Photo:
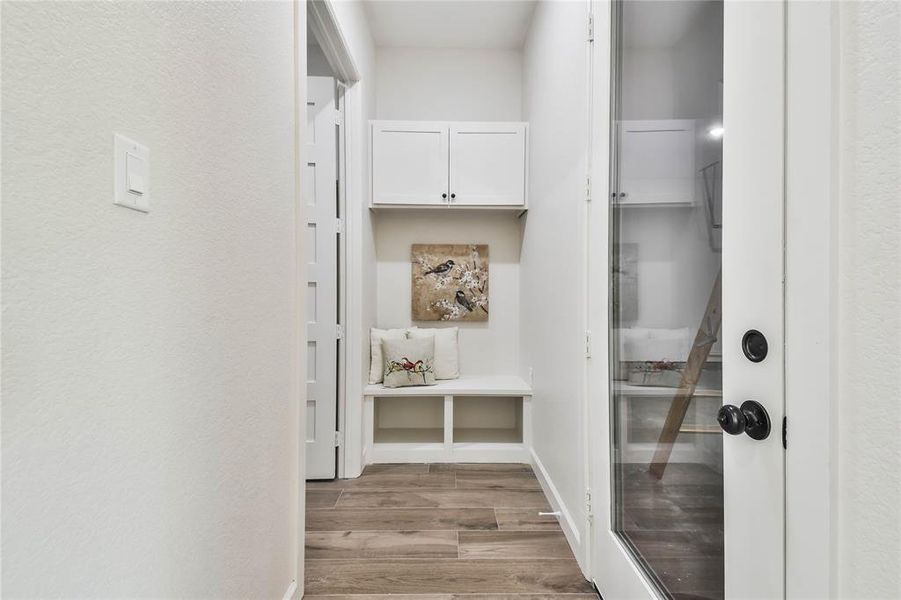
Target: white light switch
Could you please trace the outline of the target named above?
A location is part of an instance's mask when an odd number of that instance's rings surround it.
[[[149,212],[150,208],[149,171],[149,149],[136,142],[118,134],[114,134],[115,171],[114,192],[114,203],[129,208],[143,212]]]
[[[143,195],[145,192],[146,162],[133,154],[127,152],[126,159],[127,187],[130,192]]]

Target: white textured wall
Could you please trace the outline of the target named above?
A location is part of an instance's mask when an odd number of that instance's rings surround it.
[[[386,211],[378,215],[376,248],[378,261],[378,323],[382,328],[414,326],[427,327],[454,325],[459,327],[460,365],[461,375],[498,375],[519,373],[520,310],[520,228],[515,213],[507,211],[495,214],[481,212],[445,213],[430,210],[411,213],[407,211]],[[411,245],[418,243],[472,243],[489,245],[489,321],[452,323],[416,322],[411,321]]]
[[[837,598],[901,598],[901,388],[901,3],[885,1],[866,3],[842,3],[840,14],[841,65],[840,70],[840,193],[838,223],[838,383],[836,511],[837,527],[836,567]]]
[[[584,356],[585,304],[585,179],[587,172],[588,109],[587,52],[585,40],[588,4],[579,2],[538,2],[524,50],[524,119],[530,121],[530,209],[524,223],[521,262],[521,361],[523,370],[534,368],[534,395],[533,400],[534,450],[560,494],[575,537],[571,539],[578,558],[582,562],[585,527],[584,493],[586,488],[583,426],[585,360]]]
[[[295,337],[293,9],[291,3],[192,2],[42,3],[2,2],[2,273],[3,277],[2,534],[2,586],[5,597],[140,597],[275,598],[283,596],[296,573],[295,491],[297,484],[298,391],[294,379]],[[113,132],[125,133],[150,147],[152,212],[146,215],[113,205]]]
[[[519,121],[521,116],[522,90],[522,52],[515,50],[432,48],[378,48],[376,56],[377,96],[378,119],[424,120]]]

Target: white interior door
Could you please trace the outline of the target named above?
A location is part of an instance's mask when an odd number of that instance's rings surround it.
[[[306,472],[309,479],[335,478],[336,457],[338,337],[337,172],[337,120],[335,80],[329,77],[308,77],[306,171],[305,204],[307,219],[306,241],[307,271],[307,391]]]
[[[371,167],[372,189],[372,203],[382,205],[443,205],[448,203],[448,129],[447,124],[420,122],[374,121],[371,125],[372,163]]]
[[[458,123],[450,126],[450,202],[457,205],[516,206],[525,204],[526,143],[527,129],[525,123]]]
[[[596,408],[592,422],[603,431],[592,455],[592,576],[604,598],[774,599],[784,597],[785,566],[784,553],[783,342],[784,4],[771,2],[647,3],[614,2],[612,58],[596,47],[594,53],[614,65],[614,116],[609,132],[631,121],[690,120],[695,134],[689,148],[667,147],[669,157],[661,155],[659,145],[637,153],[614,134],[611,159],[609,269],[599,269],[597,277],[610,278],[610,358],[600,389],[608,388],[610,406]],[[622,185],[646,173],[682,173],[689,162],[694,163],[690,190],[676,178],[657,193],[678,195],[686,201],[627,206],[619,201]],[[689,35],[648,37],[645,24],[678,18]],[[714,243],[713,228],[721,232],[722,246]],[[608,235],[605,222],[596,236]],[[599,109],[597,119],[611,113]]]

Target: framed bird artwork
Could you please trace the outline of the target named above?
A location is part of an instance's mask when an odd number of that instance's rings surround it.
[[[412,273],[412,320],[417,321],[487,321],[489,313],[488,291],[489,277],[489,261],[488,244],[414,244],[411,251]]]

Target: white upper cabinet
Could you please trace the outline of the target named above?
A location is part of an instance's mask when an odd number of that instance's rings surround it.
[[[630,121],[620,122],[620,178],[616,203],[622,205],[689,205],[694,203],[697,174],[695,170],[695,128],[693,120],[664,120]]]
[[[467,122],[416,122],[372,121],[371,126],[372,206],[421,206],[438,205],[453,208],[525,208],[527,184],[527,124],[502,122],[471,123]]]
[[[382,122],[372,122],[371,133],[371,158],[372,204],[381,205],[445,205],[448,199],[448,128],[442,124],[423,122]]]
[[[523,206],[525,202],[526,125],[522,123],[466,123],[450,125],[450,181],[451,205],[463,205]]]

